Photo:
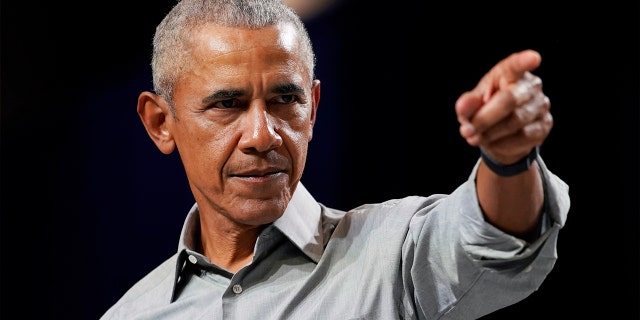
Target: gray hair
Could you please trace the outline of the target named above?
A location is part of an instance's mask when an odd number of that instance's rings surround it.
[[[295,11],[279,0],[178,0],[178,2],[157,26],[153,40],[153,51],[151,64],[154,90],[157,94],[164,97],[172,105],[173,96],[176,84],[184,70],[188,69],[192,62],[190,58],[188,44],[191,32],[197,28],[208,23],[212,23],[223,26],[256,29],[283,23],[291,23],[297,30],[301,38],[301,57],[307,66],[312,80],[314,76],[315,57],[308,33],[300,18]]]

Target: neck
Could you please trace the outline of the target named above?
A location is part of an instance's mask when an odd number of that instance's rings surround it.
[[[214,213],[205,215],[201,214],[200,218],[201,230],[201,247],[199,251],[209,258],[211,262],[233,273],[235,273],[252,261],[256,241],[262,229],[262,226],[239,225],[226,219],[217,219],[220,215]]]

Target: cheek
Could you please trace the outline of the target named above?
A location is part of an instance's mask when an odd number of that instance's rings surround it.
[[[288,141],[289,145],[288,149],[297,167],[297,171],[301,171],[304,166],[306,160],[309,142],[310,142],[312,134],[312,126],[307,122],[304,124],[300,124],[294,127],[287,127],[286,132],[287,137],[285,141]]]
[[[313,127],[311,119],[311,109],[302,108],[297,110],[292,116],[285,121],[286,122],[285,126],[295,135],[295,141],[301,141],[307,143],[311,140]]]
[[[303,108],[302,111],[288,115],[288,117],[281,117],[278,126],[281,132],[289,138],[294,145],[299,148],[305,148],[311,139],[313,127],[311,123],[310,116]]]
[[[176,138],[176,144],[181,158],[187,170],[195,172],[206,173],[210,176],[214,172],[219,172],[221,167],[226,163],[226,159],[234,146],[231,140],[233,136],[229,131],[229,127],[223,128],[213,128],[209,126],[202,126],[192,124],[183,127],[180,133]]]

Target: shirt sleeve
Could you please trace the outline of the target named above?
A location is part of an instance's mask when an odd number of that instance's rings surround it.
[[[545,193],[545,208],[542,231],[538,239],[530,243],[501,231],[485,221],[478,203],[474,181],[479,162],[475,165],[469,178],[451,194],[442,198],[435,204],[419,211],[412,219],[407,240],[403,248],[404,273],[411,286],[407,286],[408,296],[412,296],[417,309],[427,318],[450,319],[475,319],[499,309],[518,302],[537,290],[553,268],[557,258],[557,238],[559,231],[564,225],[570,204],[567,185],[550,171],[539,156],[538,161]]]

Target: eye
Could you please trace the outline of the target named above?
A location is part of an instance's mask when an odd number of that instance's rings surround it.
[[[289,94],[287,95],[283,95],[277,96],[274,100],[276,103],[287,104],[293,103],[299,100],[299,98],[297,95]]]
[[[219,101],[210,106],[213,108],[225,109],[236,108],[240,107],[240,103],[235,99],[228,99],[226,100]]]

